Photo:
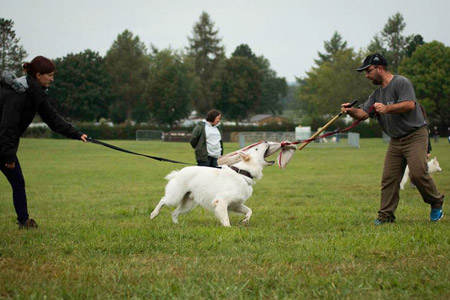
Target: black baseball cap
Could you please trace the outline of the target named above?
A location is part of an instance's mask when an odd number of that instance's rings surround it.
[[[386,60],[381,54],[375,53],[376,54],[371,54],[366,57],[363,63],[357,70],[359,72],[361,72],[368,68],[369,66],[374,65],[380,65],[387,66],[387,62]]]

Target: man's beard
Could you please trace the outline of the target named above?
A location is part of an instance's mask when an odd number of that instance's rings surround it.
[[[375,85],[381,85],[382,82],[378,79],[374,78],[375,79],[371,79],[372,84]]]

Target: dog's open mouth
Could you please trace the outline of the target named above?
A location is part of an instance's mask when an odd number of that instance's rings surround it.
[[[264,160],[268,165],[269,166],[273,165],[276,162],[274,161],[270,161],[266,160],[266,156],[267,157],[273,154],[273,152],[271,153],[272,152],[268,150],[270,150],[270,146],[268,147],[267,148],[264,154]]]

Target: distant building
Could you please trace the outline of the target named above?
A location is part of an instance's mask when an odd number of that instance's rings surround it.
[[[280,116],[276,116],[269,114],[258,114],[254,116],[247,120],[243,120],[242,124],[243,123],[250,125],[262,126],[270,124],[276,124],[280,125],[284,123],[289,121],[288,119]]]

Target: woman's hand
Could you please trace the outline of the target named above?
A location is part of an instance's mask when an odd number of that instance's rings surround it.
[[[6,162],[5,167],[9,169],[14,169],[15,167],[15,162],[10,162],[12,163],[7,163]]]

